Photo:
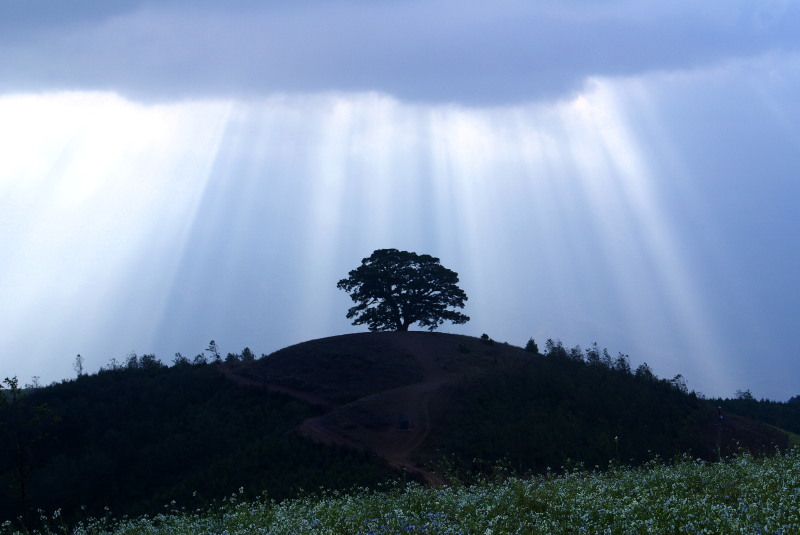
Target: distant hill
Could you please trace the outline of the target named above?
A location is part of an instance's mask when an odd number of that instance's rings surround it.
[[[18,461],[23,459],[26,500],[30,509],[60,510],[67,519],[86,514],[102,515],[105,505],[117,514],[155,513],[173,500],[180,506],[195,507],[244,488],[250,496],[264,491],[279,500],[324,487],[331,489],[374,485],[394,477],[413,477],[439,485],[456,472],[466,478],[501,461],[515,472],[557,470],[571,463],[605,466],[611,461],[636,464],[657,455],[668,458],[683,452],[711,460],[744,447],[758,452],[786,446],[787,436],[774,428],[730,413],[720,422],[716,407],[683,390],[680,385],[629,369],[626,360],[587,350],[585,355],[550,345],[546,356],[490,340],[450,334],[421,332],[347,334],[298,344],[257,360],[210,364],[182,362],[168,368],[150,356],[73,380],[28,392],[15,411],[4,410],[5,427],[0,434],[21,430],[25,447],[21,455],[12,440],[0,441],[0,521],[17,517],[21,509]]]

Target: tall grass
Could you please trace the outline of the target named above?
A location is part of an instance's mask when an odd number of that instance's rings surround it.
[[[329,535],[450,534],[639,534],[643,533],[774,534],[800,534],[800,448],[758,459],[746,454],[717,464],[684,458],[671,463],[654,461],[638,468],[613,467],[604,471],[573,471],[561,476],[549,475],[524,479],[512,478],[473,485],[433,489],[414,484],[385,487],[379,490],[357,489],[349,493],[324,492],[320,495],[276,503],[268,499],[246,501],[235,495],[207,511],[171,511],[152,516],[114,520],[110,518],[90,519],[70,528],[60,524],[58,512],[46,519],[47,523],[36,535],[122,535],[145,534],[227,535],[244,534]],[[0,530],[3,535],[20,535],[7,522]]]

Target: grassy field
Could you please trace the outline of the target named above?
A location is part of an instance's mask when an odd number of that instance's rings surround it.
[[[685,458],[671,463],[653,461],[640,468],[612,467],[604,472],[577,470],[564,475],[535,477],[527,479],[505,478],[470,486],[456,485],[436,490],[418,485],[390,486],[378,491],[356,490],[349,493],[328,493],[277,503],[267,498],[248,502],[235,494],[208,510],[182,511],[168,505],[165,513],[147,517],[90,519],[70,528],[61,524],[57,511],[36,534],[109,535],[158,534],[214,535],[255,534],[344,534],[373,535],[404,534],[553,534],[598,533],[621,534],[659,533],[782,534],[800,533],[800,448],[760,459],[745,455],[720,463],[707,463]],[[8,522],[0,530],[4,535],[19,534]]]

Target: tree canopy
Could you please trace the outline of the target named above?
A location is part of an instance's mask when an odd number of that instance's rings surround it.
[[[459,279],[457,273],[442,266],[438,258],[395,249],[380,249],[373,252],[371,256],[363,259],[359,267],[349,272],[349,276],[339,281],[337,287],[348,292],[355,305],[348,310],[347,318],[354,318],[353,325],[367,324],[370,331],[407,331],[414,322],[432,331],[447,320],[455,324],[463,324],[470,318],[453,308],[463,308],[468,295],[457,285]]]

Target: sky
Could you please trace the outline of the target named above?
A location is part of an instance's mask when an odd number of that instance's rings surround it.
[[[377,248],[394,248],[433,255],[459,274],[471,322],[442,330],[524,345],[532,336],[542,348],[548,338],[586,348],[595,342],[668,379],[681,373],[689,388],[712,398],[748,389],[758,398],[785,400],[800,393],[800,355],[794,341],[799,325],[800,230],[800,4],[790,0],[675,2],[612,0],[457,2],[453,0],[134,1],[54,3],[42,0],[0,0],[0,374],[45,384],[72,377],[77,353],[90,373],[131,353],[153,353],[169,364],[178,352],[191,358],[215,340],[223,354],[249,348],[259,355],[311,339],[362,331],[344,317],[352,301],[335,284]]]

